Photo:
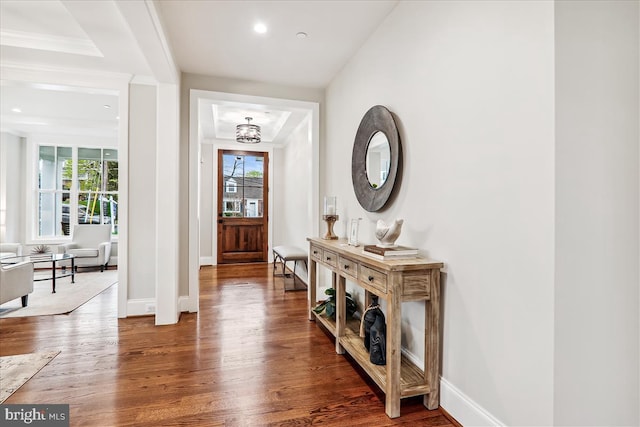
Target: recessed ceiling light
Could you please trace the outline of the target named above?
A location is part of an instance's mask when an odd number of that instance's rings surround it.
[[[265,24],[261,23],[257,23],[254,27],[254,31],[260,34],[263,34],[267,32],[267,28]]]
[[[112,107],[110,105],[106,104],[103,106],[105,109],[109,109]]]
[[[20,113],[23,111],[20,108],[16,107],[14,108],[12,108],[11,111],[16,113]]]
[[[308,37],[308,34],[304,32],[298,32],[296,35],[296,37],[300,39],[304,39]]]

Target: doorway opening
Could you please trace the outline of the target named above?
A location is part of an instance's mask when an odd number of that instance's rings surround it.
[[[225,212],[224,206],[219,205],[219,193],[226,191],[226,183],[222,183],[218,173],[218,150],[245,151],[253,155],[257,152],[269,153],[264,163],[270,168],[266,179],[268,191],[264,195],[263,202],[268,210],[264,217],[266,247],[265,252],[267,263],[272,261],[271,247],[283,244],[289,244],[303,247],[307,245],[306,237],[319,234],[319,220],[319,103],[304,101],[190,89],[189,122],[189,194],[198,196],[189,198],[189,312],[198,311],[199,293],[199,271],[201,266],[218,264],[219,247],[222,243],[218,233],[219,214]],[[262,131],[261,143],[249,145],[236,142],[235,133],[236,125],[243,123],[246,116],[251,116]],[[248,200],[246,204],[229,206],[230,211],[244,209],[245,213],[258,212],[265,207],[257,200]]]

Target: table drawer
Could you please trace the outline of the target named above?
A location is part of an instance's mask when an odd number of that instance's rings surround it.
[[[372,287],[385,293],[387,293],[387,276],[386,274],[362,265],[360,265],[359,272],[359,280],[364,283]]]
[[[319,247],[314,245],[311,245],[311,249],[310,254],[311,258],[317,261],[321,262],[323,261],[322,254],[323,250]]]
[[[345,274],[354,278],[357,279],[357,272],[358,264],[350,259],[340,256],[339,259],[339,270]]]
[[[333,267],[337,266],[338,259],[338,255],[334,252],[327,250],[323,250],[322,261],[324,263]]]

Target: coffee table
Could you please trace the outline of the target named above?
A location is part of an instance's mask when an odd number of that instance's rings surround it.
[[[75,270],[74,261],[75,255],[71,254],[33,254],[28,255],[0,258],[0,264],[15,264],[19,262],[26,261],[33,263],[34,265],[38,263],[51,263],[52,272],[51,277],[38,278],[34,278],[34,281],[52,280],[52,293],[56,293],[56,279],[71,276],[71,282],[75,284]],[[65,272],[67,267],[63,266],[62,274],[56,276],[56,263],[62,261],[70,261],[71,263],[70,273]]]

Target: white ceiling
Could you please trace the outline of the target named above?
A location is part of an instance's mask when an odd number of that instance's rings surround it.
[[[2,0],[0,4],[0,65],[79,70],[104,73],[117,73],[162,79],[168,75],[157,67],[164,59],[150,51],[150,41],[160,39],[170,46],[178,70],[185,72],[301,87],[324,88],[390,12],[398,1],[367,1],[245,1],[169,0],[138,2],[71,0],[18,1]],[[103,98],[113,95],[72,88],[18,84],[2,78],[1,129],[24,134],[38,132],[92,134],[101,135],[112,134],[117,127],[117,102]],[[262,128],[263,141],[282,143],[308,112],[291,108],[208,100],[200,115],[201,130],[206,138],[235,139],[235,125],[245,122],[244,117],[251,116]],[[152,15],[156,12],[164,27],[166,39],[140,18],[142,14]],[[264,34],[256,34],[252,29],[256,22],[263,22],[269,30]],[[295,36],[301,31],[309,35],[304,40]],[[115,107],[108,111],[101,106],[108,103]],[[20,114],[11,110],[20,106]]]
[[[178,66],[185,72],[305,87],[324,88],[391,11],[397,2],[380,0],[334,1],[236,1],[162,0],[158,4]],[[258,34],[252,29],[258,22],[266,24],[268,31],[264,34]],[[297,32],[308,33],[306,40],[296,37]]]
[[[1,92],[0,101],[0,113],[2,130],[22,136],[37,134],[93,136],[113,139],[117,142],[118,130],[118,95],[108,91],[56,85],[13,82],[2,80],[0,87]]]
[[[114,1],[84,1],[34,0],[24,1],[2,0],[0,4],[0,61],[3,65],[17,64],[48,68],[97,70],[103,72],[122,73],[140,75],[151,75],[152,71],[149,67],[126,21]]]

